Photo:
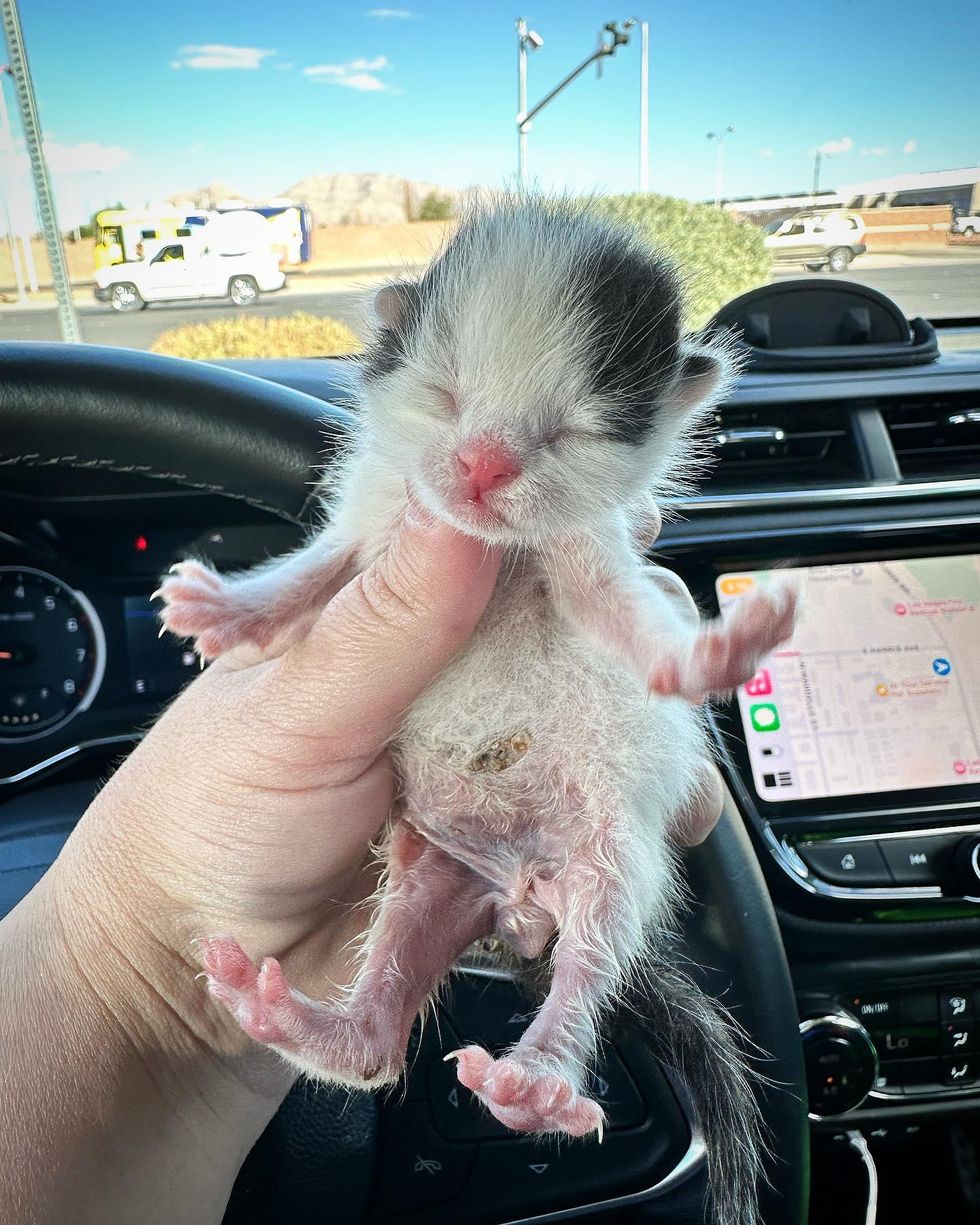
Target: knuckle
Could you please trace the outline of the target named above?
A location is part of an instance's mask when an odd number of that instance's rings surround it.
[[[382,565],[373,565],[358,576],[355,583],[360,603],[370,618],[386,626],[407,627],[417,622],[424,611],[421,601],[413,594],[411,584],[398,568]]]

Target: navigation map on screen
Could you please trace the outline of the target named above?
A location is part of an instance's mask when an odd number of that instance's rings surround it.
[[[803,612],[793,640],[766,660],[753,679],[736,693],[755,787],[760,798],[772,802],[933,787],[980,782],[980,556],[973,555],[723,574],[716,583],[722,613],[756,586],[789,579],[800,584]]]

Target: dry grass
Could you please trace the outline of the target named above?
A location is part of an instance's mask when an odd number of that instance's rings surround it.
[[[153,343],[151,351],[172,356],[199,360],[254,357],[311,357],[342,356],[359,352],[362,346],[354,332],[338,320],[297,312],[291,316],[272,318],[249,316],[221,320],[211,323],[180,326],[162,333]]]

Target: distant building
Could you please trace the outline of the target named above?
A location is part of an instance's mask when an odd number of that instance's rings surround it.
[[[954,216],[980,211],[980,166],[944,171],[920,173],[905,173],[887,178],[854,184],[840,188],[840,194],[851,208],[873,209],[895,207],[921,207],[929,205],[940,205],[952,207]]]
[[[804,192],[728,199],[723,201],[723,208],[742,219],[749,220],[761,227],[778,220],[783,220],[804,209],[819,208],[843,208],[846,202],[841,194],[828,190],[816,194]]]

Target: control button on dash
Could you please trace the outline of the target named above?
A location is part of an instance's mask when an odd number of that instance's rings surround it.
[[[894,883],[877,841],[826,840],[797,843],[795,849],[814,874],[832,883],[848,886],[887,886]]]
[[[958,837],[928,836],[882,839],[880,846],[896,883],[900,885],[916,885],[939,884],[946,859]]]

